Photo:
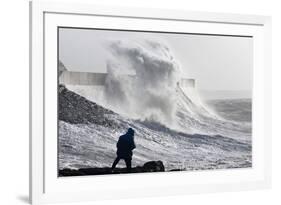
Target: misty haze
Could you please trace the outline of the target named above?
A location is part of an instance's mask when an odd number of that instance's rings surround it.
[[[253,51],[252,38],[246,37],[203,35],[136,31],[124,31],[66,28],[59,28],[58,89],[58,129],[59,151],[58,155],[59,176],[71,176],[150,172],[204,170],[252,167],[252,66]]]

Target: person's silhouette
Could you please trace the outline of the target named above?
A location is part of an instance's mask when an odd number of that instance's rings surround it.
[[[134,141],[134,133],[135,131],[131,128],[129,128],[126,134],[120,136],[119,139],[117,143],[117,156],[115,160],[112,165],[112,170],[114,170],[114,169],[120,160],[120,159],[124,159],[125,163],[126,163],[127,171],[130,172],[131,170],[131,162],[133,153],[132,150],[136,148]]]

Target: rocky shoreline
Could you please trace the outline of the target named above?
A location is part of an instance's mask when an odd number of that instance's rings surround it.
[[[147,162],[142,166],[133,167],[129,173],[126,168],[115,168],[113,171],[110,167],[94,168],[83,168],[75,170],[76,169],[70,169],[66,168],[61,170],[59,170],[59,175],[60,177],[73,176],[77,176],[96,175],[117,174],[132,173],[138,173],[157,172],[165,172],[165,168],[164,165],[162,161],[151,161]],[[168,170],[171,171],[181,171],[179,170]]]

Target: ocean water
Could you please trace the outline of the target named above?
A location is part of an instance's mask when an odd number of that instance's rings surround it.
[[[239,122],[243,123],[243,122],[247,123],[251,123],[252,119],[252,103],[251,99],[247,98],[242,98],[244,99],[216,99],[207,101],[207,104],[211,107],[221,116],[225,119]]]
[[[223,169],[232,168],[243,168],[252,166],[251,121],[251,99],[215,100],[201,103],[194,95],[193,91],[177,89],[177,114],[175,120],[178,125],[173,127],[169,127],[151,119],[142,120],[138,119],[132,119],[120,114],[114,112],[111,114],[104,115],[105,120],[112,121],[114,125],[109,127],[94,123],[80,124],[59,120],[59,169],[69,168],[73,169],[95,167],[110,167],[116,156],[116,144],[120,135],[126,132],[127,128],[131,127],[135,129],[135,140],[137,148],[134,151],[132,166],[142,166],[146,161],[160,160],[164,163],[166,170],[178,169],[187,170]],[[126,165],[122,162],[118,166],[123,167]],[[86,109],[81,107],[81,112]]]

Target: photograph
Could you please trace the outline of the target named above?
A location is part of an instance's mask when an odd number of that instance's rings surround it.
[[[99,28],[57,27],[57,107],[58,177],[64,177],[94,175],[150,173],[156,172],[197,171],[210,171],[222,169],[241,169],[252,168],[252,103],[253,81],[253,37],[249,36],[139,30],[120,30]]]

